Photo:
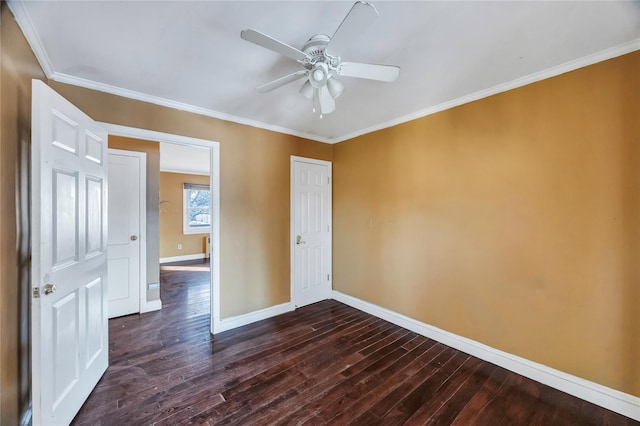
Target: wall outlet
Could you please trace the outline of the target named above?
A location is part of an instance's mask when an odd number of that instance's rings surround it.
[[[177,246],[178,250],[182,250],[182,244],[178,244]]]

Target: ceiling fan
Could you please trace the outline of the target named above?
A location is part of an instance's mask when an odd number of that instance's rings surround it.
[[[302,95],[313,101],[313,112],[320,110],[320,118],[324,114],[328,114],[335,110],[335,98],[341,94],[344,89],[343,84],[337,80],[336,75],[368,79],[387,82],[392,82],[398,78],[400,70],[398,66],[344,62],[338,53],[350,43],[352,39],[360,33],[373,22],[378,15],[376,8],[370,3],[362,1],[357,1],[350,10],[332,37],[322,34],[317,34],[311,37],[300,50],[253,29],[242,30],[240,35],[243,39],[283,55],[300,63],[305,68],[257,87],[257,91],[264,93],[268,92],[292,82],[303,78],[307,79],[299,91]]]

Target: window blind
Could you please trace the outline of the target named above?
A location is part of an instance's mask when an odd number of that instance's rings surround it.
[[[183,189],[188,190],[205,190],[209,191],[210,190],[210,186],[209,185],[199,184],[187,183],[183,183]]]

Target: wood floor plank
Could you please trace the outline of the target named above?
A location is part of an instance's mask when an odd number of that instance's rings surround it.
[[[431,425],[447,425],[452,424],[454,420],[460,412],[461,407],[465,407],[470,400],[478,391],[498,367],[489,363],[483,362],[473,374],[469,377],[449,400],[444,403],[440,409],[436,411],[426,424]]]
[[[435,355],[431,350],[437,344],[433,340],[423,339],[419,336],[403,348],[412,347],[404,354],[387,367],[368,377],[363,380],[364,387],[360,389],[356,388],[351,390],[336,402],[338,406],[329,404],[323,407],[321,417],[326,419],[330,424],[348,424],[366,412],[394,388],[396,384],[402,382],[413,375],[419,368]],[[417,347],[412,343],[416,341],[421,342]]]
[[[496,395],[502,386],[509,374],[507,370],[500,368],[496,368],[480,389],[475,394],[468,403],[461,407],[460,411],[452,423],[452,425],[459,426],[466,426],[472,424],[485,407]]]
[[[109,344],[110,366],[73,421],[72,425],[243,425],[393,425],[398,424],[465,425],[640,425],[634,421],[465,354],[390,323],[332,300],[316,303],[282,315],[212,336],[209,332],[209,273],[207,265],[194,261],[163,266],[161,273],[161,294],[164,306],[161,311],[112,319],[109,323],[110,340]]]
[[[442,406],[448,403],[460,388],[475,371],[484,363],[477,358],[469,357],[466,361],[435,390],[418,408],[405,423],[408,425],[426,425]]]
[[[387,424],[402,424],[408,420],[421,406],[428,402],[450,377],[469,359],[469,355],[458,351],[452,358],[442,365],[399,403],[394,406],[389,412],[382,417],[382,421]]]
[[[400,352],[404,351],[400,346],[413,338],[413,334],[405,330],[398,330],[398,333],[394,333],[381,340],[387,341],[387,346],[377,347],[376,352],[367,352],[368,356],[344,370],[339,374],[333,376],[328,379],[321,382],[321,386],[316,386],[317,389],[305,400],[304,406],[281,419],[279,421],[286,423],[296,420],[301,421],[316,415],[323,405],[338,398],[353,386],[358,384],[362,377],[371,373],[389,363],[392,357],[398,356]]]
[[[382,418],[395,406],[400,403],[418,387],[423,381],[428,379],[433,374],[444,364],[445,364],[459,352],[449,347],[443,347],[443,350],[435,357],[431,360],[416,373],[414,377],[407,378],[406,381],[374,406],[370,411],[378,417]]]

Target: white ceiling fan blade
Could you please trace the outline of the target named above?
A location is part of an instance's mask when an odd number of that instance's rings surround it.
[[[336,71],[338,75],[352,77],[368,79],[389,82],[395,81],[398,77],[400,72],[400,67],[388,65],[366,64],[350,62],[341,62]]]
[[[252,29],[249,29],[241,31],[241,38],[247,41],[251,42],[297,61],[301,61],[307,58],[307,54],[297,49],[258,31]]]
[[[335,102],[330,93],[327,86],[325,85],[319,90],[320,104],[320,110],[322,114],[328,114],[334,111],[336,108]]]
[[[359,35],[364,32],[367,27],[378,17],[378,13],[375,7],[370,3],[361,1],[357,1],[353,6],[336,31],[331,38],[325,49],[327,53],[335,56],[344,51],[346,47],[354,42]]]
[[[308,74],[308,70],[300,70],[267,83],[257,87],[256,89],[258,92],[265,93],[271,91],[289,83],[297,80],[304,77]]]

